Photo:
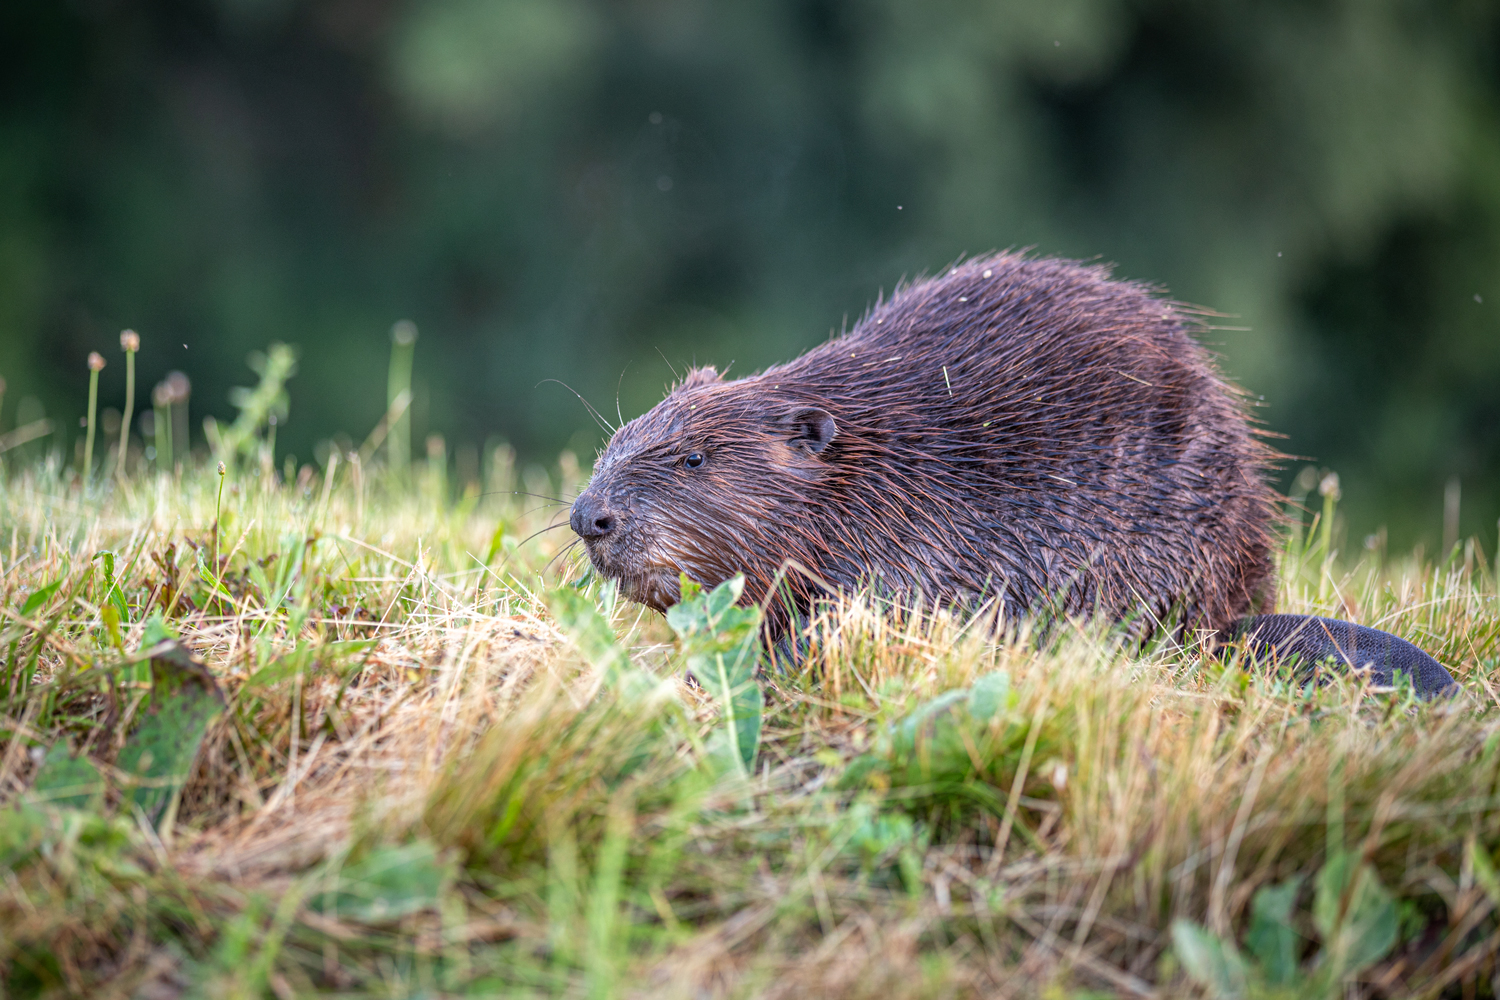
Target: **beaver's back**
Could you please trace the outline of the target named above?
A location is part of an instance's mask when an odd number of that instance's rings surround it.
[[[1265,477],[1273,454],[1254,437],[1240,393],[1218,375],[1207,352],[1192,338],[1193,314],[1136,284],[1110,280],[1103,267],[1003,254],[958,265],[937,277],[908,285],[870,311],[854,330],[784,365],[723,387],[744,392],[790,393],[829,410],[839,431],[823,455],[828,470],[809,494],[807,515],[828,545],[814,570],[841,586],[875,582],[883,589],[957,602],[1000,592],[1015,611],[1059,601],[1070,612],[1100,611],[1115,619],[1138,616],[1143,625],[1179,612],[1188,626],[1224,627],[1256,605],[1269,611],[1272,586],[1271,535],[1275,506]]]

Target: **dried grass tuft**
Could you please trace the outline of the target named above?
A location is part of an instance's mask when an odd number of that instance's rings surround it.
[[[1425,705],[1347,677],[1309,690],[1183,649],[1135,649],[1100,629],[1065,623],[1045,634],[944,613],[892,615],[860,597],[822,610],[804,661],[768,671],[761,754],[748,777],[723,770],[709,751],[715,702],[682,673],[665,623],[633,607],[603,605],[646,688],[614,686],[547,614],[542,597],[583,570],[549,525],[566,509],[511,495],[448,499],[430,483],[398,487],[375,466],[344,462],[285,485],[265,465],[230,481],[216,520],[217,476],[210,468],[123,478],[88,494],[48,466],[5,473],[0,492],[4,744],[0,746],[0,926],[6,989],[19,994],[131,995],[469,992],[522,995],[932,997],[1029,995],[1053,988],[1164,996],[1193,988],[1171,946],[1171,922],[1188,917],[1226,940],[1243,941],[1257,891],[1298,877],[1302,970],[1316,963],[1311,887],[1333,852],[1355,851],[1396,899],[1402,927],[1398,946],[1344,985],[1347,996],[1493,989],[1500,895],[1493,857],[1500,846],[1500,612],[1488,559],[1472,547],[1445,564],[1362,562],[1340,573],[1322,550],[1292,545],[1284,561],[1283,609],[1333,614],[1397,632],[1436,653],[1466,687],[1459,701]],[[140,647],[153,612],[209,665],[229,698],[167,823],[124,810],[50,808],[28,797],[41,750],[64,738],[90,752],[127,738],[135,695],[123,655]],[[117,586],[129,614],[110,626]],[[978,691],[1000,692],[981,713]],[[551,476],[576,481],[576,463]]]

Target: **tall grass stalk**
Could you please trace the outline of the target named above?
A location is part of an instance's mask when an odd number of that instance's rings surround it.
[[[217,582],[222,583],[219,556],[219,548],[222,519],[222,502],[224,483],[227,471],[225,462],[221,461],[217,463],[218,487],[216,496],[213,527],[213,572]]]

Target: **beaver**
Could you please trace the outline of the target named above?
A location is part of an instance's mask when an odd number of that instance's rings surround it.
[[[789,362],[730,381],[711,367],[694,368],[652,410],[618,428],[599,456],[590,482],[572,504],[570,522],[599,574],[619,582],[623,595],[660,611],[678,601],[680,573],[707,587],[743,573],[743,601],[766,605],[768,637],[782,642],[818,599],[862,588],[915,604],[976,608],[995,600],[1010,620],[1036,615],[1105,616],[1140,636],[1170,628],[1181,638],[1208,632],[1216,643],[1244,635],[1252,652],[1318,662],[1332,656],[1388,684],[1400,669],[1424,695],[1451,689],[1455,682],[1443,667],[1409,643],[1374,629],[1308,616],[1275,615],[1272,554],[1279,500],[1268,482],[1277,456],[1254,427],[1245,394],[1225,379],[1196,339],[1205,315],[1139,283],[1115,279],[1104,266],[1007,252],[959,262],[933,277],[900,286],[849,330]]]

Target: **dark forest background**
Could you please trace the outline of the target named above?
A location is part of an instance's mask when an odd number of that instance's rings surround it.
[[[1010,246],[1104,261],[1229,316],[1211,336],[1229,374],[1259,397],[1282,449],[1340,473],[1352,538],[1388,525],[1392,548],[1439,541],[1446,484],[1461,483],[1461,528],[1493,549],[1500,496],[1500,10],[1491,2],[1164,0],[405,0],[10,0],[0,5],[0,373],[7,381],[0,432],[47,412],[76,434],[91,349],[106,355],[100,404],[123,404],[120,328],[141,332],[139,413],[155,381],[174,368],[193,378],[192,419],[230,416],[229,387],[251,381],[246,353],[280,339],[302,351],[279,448],[311,461],[317,441],[342,433],[359,442],[384,412],[390,325],[403,317],[418,323],[413,440],[440,431],[452,446],[505,439],[538,461],[567,446],[589,455],[602,437],[560,378],[609,413],[638,414],[658,398],[674,364],[711,361],[745,374],[818,342],[898,281],[965,255]]]

